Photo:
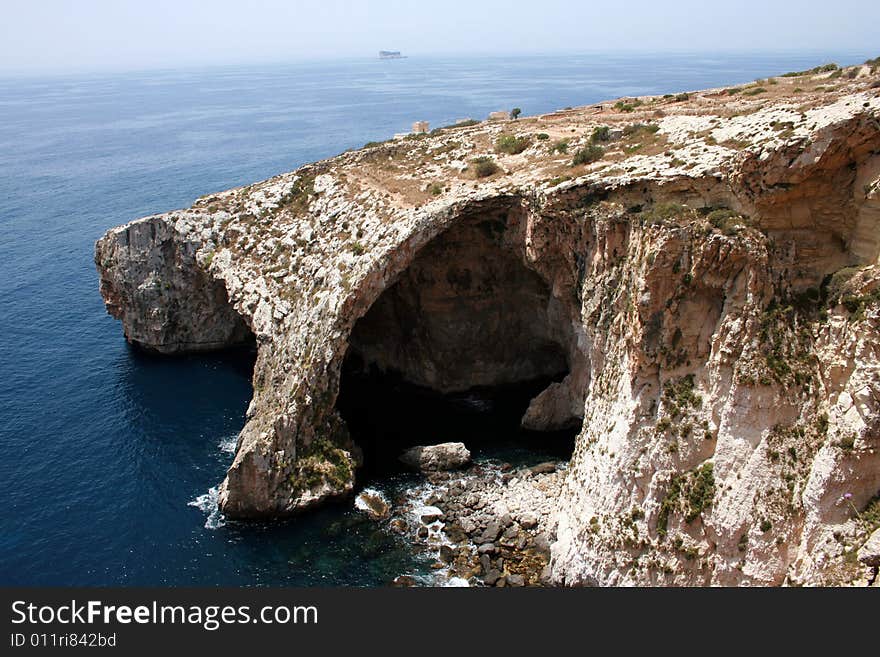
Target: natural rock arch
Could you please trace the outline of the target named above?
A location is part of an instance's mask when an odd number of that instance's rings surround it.
[[[546,431],[578,426],[584,401],[570,401],[565,381],[575,363],[582,363],[573,334],[573,303],[554,296],[551,286],[530,264],[526,252],[528,213],[521,204],[510,201],[467,208],[446,229],[427,242],[352,327],[342,369],[338,409],[350,425],[354,406],[389,403],[374,386],[385,386],[392,395],[403,387],[420,389],[424,396],[457,394],[477,388],[482,390],[504,388],[513,398],[530,389],[520,406],[505,409],[518,413],[526,428]],[[355,378],[370,379],[355,392],[347,390]],[[378,419],[393,416],[393,406],[371,414]],[[530,398],[550,384],[548,388],[525,413]]]

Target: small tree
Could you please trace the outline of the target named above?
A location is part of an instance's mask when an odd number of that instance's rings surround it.
[[[518,107],[516,107],[511,110],[510,115],[512,119],[516,120],[521,113],[523,111]]]

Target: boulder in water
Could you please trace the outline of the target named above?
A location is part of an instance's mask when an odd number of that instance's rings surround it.
[[[366,513],[372,518],[376,520],[381,520],[387,517],[390,513],[390,505],[383,495],[378,491],[371,489],[364,489],[355,499],[355,507],[360,510]]]
[[[464,444],[459,442],[450,442],[426,446],[416,446],[408,449],[400,456],[400,460],[406,465],[412,468],[423,471],[436,471],[457,469],[469,463],[471,459],[471,454]]]

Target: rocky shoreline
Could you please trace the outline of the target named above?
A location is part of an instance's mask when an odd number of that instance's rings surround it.
[[[403,535],[436,558],[429,568],[435,571],[432,585],[516,587],[549,585],[550,546],[555,538],[557,520],[554,511],[567,464],[563,462],[546,462],[530,467],[518,467],[492,460],[475,462],[464,470],[426,473],[424,481],[389,502],[381,500],[382,494],[372,489],[365,490],[356,499],[355,506],[378,520],[385,521],[390,530]],[[406,574],[394,579],[394,586],[414,586],[420,583],[417,577]]]

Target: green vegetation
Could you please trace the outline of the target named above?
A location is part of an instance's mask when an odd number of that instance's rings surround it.
[[[495,146],[496,152],[509,154],[513,155],[521,153],[528,148],[531,143],[529,137],[520,137],[505,134],[499,136],[496,141]]]
[[[290,480],[295,489],[302,490],[311,489],[326,481],[338,489],[345,487],[351,480],[352,474],[351,462],[344,451],[327,438],[317,438],[307,447],[302,448],[295,464]]]
[[[699,409],[702,405],[702,397],[698,394],[694,392],[695,386],[694,374],[689,374],[676,380],[672,380],[666,381],[663,387],[663,396],[666,402],[670,417],[676,418],[682,411],[690,408]]]
[[[721,231],[728,236],[732,236],[750,225],[749,220],[738,212],[724,208],[717,208],[709,212],[705,217],[713,227]]]
[[[760,523],[759,527],[762,533],[766,533],[772,529],[772,524],[769,520],[765,518]]]
[[[663,94],[663,100],[669,101],[671,103],[680,103],[690,99],[691,95],[687,93],[681,93],[679,94]]]
[[[703,510],[712,504],[715,492],[714,465],[710,462],[697,469],[692,477],[691,486],[687,496],[688,508],[685,518],[686,522],[691,522],[701,515]]]
[[[591,144],[576,151],[572,161],[572,166],[576,166],[591,163],[601,159],[604,154],[604,149],[596,144]]]
[[[850,314],[852,320],[857,321],[864,319],[864,313],[868,306],[880,302],[880,286],[867,293],[862,295],[855,295],[849,294],[842,297],[840,301],[843,306]]]
[[[430,136],[435,136],[441,134],[446,131],[477,125],[481,123],[480,121],[472,119],[467,119],[456,123],[436,128],[429,133]]]
[[[611,139],[610,130],[609,126],[600,126],[593,129],[590,139],[590,143],[606,142]]]
[[[536,138],[540,141],[545,141],[549,139],[549,135],[546,133],[537,133]]]
[[[625,137],[642,134],[653,134],[659,131],[660,126],[656,124],[635,123],[629,124],[623,128],[622,132]]]
[[[306,173],[300,176],[280,199],[280,206],[296,213],[307,209],[311,198],[315,193],[314,185],[315,175]]]
[[[826,297],[830,306],[840,304],[849,312],[852,320],[859,321],[863,319],[867,307],[880,302],[880,286],[863,294],[855,294],[845,291],[851,280],[862,269],[858,267],[846,267],[836,272],[828,279]]]
[[[569,143],[570,143],[568,139],[563,139],[554,143],[552,147],[551,146],[551,151],[560,154],[566,154],[568,151]]]
[[[669,517],[676,512],[682,512],[686,522],[691,523],[699,517],[705,509],[711,506],[715,492],[714,467],[710,461],[695,469],[672,478],[669,488],[661,503],[657,521],[657,534],[664,537],[667,533]]]
[[[830,63],[822,65],[807,70],[796,72],[789,72],[782,75],[781,77],[797,77],[807,75],[812,75],[827,72],[835,71],[839,69],[838,65],[834,63]]]
[[[639,213],[640,218],[648,225],[652,225],[663,224],[670,220],[679,218],[685,215],[688,211],[687,207],[678,203],[672,202],[662,202],[654,205],[649,208],[644,210]]]
[[[785,138],[789,137],[793,133],[795,126],[794,121],[773,121],[770,125],[773,129],[780,132],[780,137]]]
[[[880,494],[879,494],[870,500],[865,507],[859,514],[859,520],[867,525],[869,533],[880,526]]]
[[[661,503],[657,519],[657,532],[659,536],[666,536],[668,529],[668,523],[669,517],[677,507],[678,499],[681,492],[681,477],[677,476],[672,479],[668,490]]]
[[[860,267],[844,267],[833,274],[827,284],[827,294],[829,302],[834,303],[839,302],[845,288],[850,281],[861,269]]]
[[[572,179],[571,176],[561,176],[550,179],[547,184],[552,187],[557,185],[561,183]]]
[[[761,86],[749,89],[742,92],[742,95],[747,96],[754,96],[760,94],[766,93],[767,89]]]
[[[471,162],[474,167],[474,170],[476,178],[483,178],[491,176],[499,171],[500,169],[495,161],[491,157],[485,156],[481,156],[473,159]]]
[[[820,287],[810,288],[772,300],[760,316],[760,337],[766,370],[758,380],[763,385],[771,385],[775,382],[784,386],[799,386],[808,391],[814,380],[816,365],[816,360],[813,354],[813,336],[815,323],[827,320],[826,303],[829,299],[828,293],[829,283],[827,278]]]
[[[634,99],[630,101],[626,101],[622,100],[617,102],[614,106],[618,111],[626,112],[628,113],[633,111],[644,104],[640,99]]]
[[[514,107],[510,112],[510,117],[515,120],[519,118],[518,117],[522,112],[521,108],[517,107]]]
[[[852,433],[849,433],[842,436],[835,444],[838,447],[847,452],[852,451],[854,447],[856,439],[856,435]]]
[[[432,195],[437,196],[443,193],[443,186],[437,183],[433,183],[428,187],[428,192]]]
[[[725,93],[730,96],[738,94],[742,92],[744,88],[740,87],[732,87],[734,88],[729,88],[725,89]]]
[[[768,459],[776,470],[779,483],[784,483],[784,488],[769,488],[767,495],[786,494],[785,504],[799,506],[801,502],[797,487],[803,487],[809,475],[814,455],[822,445],[826,445],[828,434],[828,417],[826,413],[817,413],[815,420],[811,422],[798,421],[792,424],[778,424],[773,426],[766,439],[766,451]]]

